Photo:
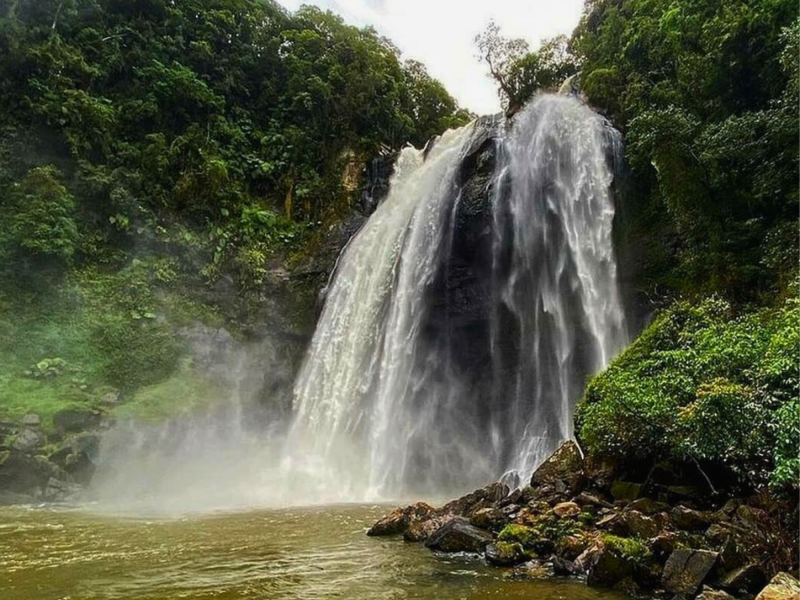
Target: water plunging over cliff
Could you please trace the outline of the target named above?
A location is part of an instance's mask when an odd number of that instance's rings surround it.
[[[626,339],[611,236],[614,209],[611,194],[617,136],[604,120],[574,98],[541,95],[517,116],[509,132],[499,120],[483,120],[459,130],[447,132],[428,151],[405,149],[399,158],[389,196],[347,247],[339,261],[321,318],[295,387],[295,418],[284,453],[284,472],[313,486],[303,491],[318,500],[348,499],[456,492],[510,473],[525,477],[561,441],[572,436],[572,410],[587,376],[605,366]]]

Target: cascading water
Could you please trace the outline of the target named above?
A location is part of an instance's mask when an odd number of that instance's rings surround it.
[[[413,493],[449,493],[480,485],[505,473],[525,476],[562,441],[572,436],[572,410],[587,376],[604,367],[625,341],[624,315],[617,282],[611,234],[614,210],[611,195],[613,171],[609,158],[617,148],[616,132],[578,100],[559,96],[539,96],[517,117],[509,134],[498,121],[447,132],[428,153],[406,148],[399,158],[389,196],[344,251],[303,368],[295,385],[295,421],[285,450],[285,473],[304,474],[314,487],[305,491],[319,500],[392,497]],[[479,143],[494,159],[493,173],[477,195],[490,206],[481,231],[481,211],[466,194],[465,163],[473,160]],[[466,240],[460,224],[470,220],[480,231]]]
[[[102,503],[176,512],[245,505],[284,505],[364,500],[451,496],[505,476],[508,483],[519,483],[562,441],[572,436],[572,412],[587,377],[605,366],[627,340],[612,244],[614,161],[619,149],[618,135],[605,121],[576,99],[559,96],[539,96],[508,126],[502,118],[486,118],[445,134],[424,150],[404,149],[397,160],[389,194],[341,254],[318,325],[293,389],[293,414],[289,425],[256,400],[267,379],[283,371],[276,347],[266,353],[234,344],[199,343],[197,361],[207,357],[221,366],[220,384],[230,397],[203,413],[183,416],[161,427],[121,426],[104,437],[93,492]],[[251,356],[265,356],[255,368]]]

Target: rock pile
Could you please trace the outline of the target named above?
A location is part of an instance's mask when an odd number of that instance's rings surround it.
[[[745,499],[716,500],[700,498],[694,491],[672,486],[660,488],[657,494],[644,495],[649,486],[613,478],[614,466],[583,458],[578,446],[567,441],[533,474],[530,485],[513,491],[497,482],[438,508],[422,503],[397,509],[370,528],[368,535],[402,535],[406,541],[422,542],[434,551],[478,553],[490,564],[511,569],[512,577],[574,576],[584,578],[589,586],[613,587],[629,593],[656,593],[672,598],[698,598],[702,600],[724,600],[734,598],[769,600],[797,599],[800,583],[789,573],[776,573],[780,568],[796,570],[797,561],[796,534],[781,529],[782,520],[791,508],[763,494]]]

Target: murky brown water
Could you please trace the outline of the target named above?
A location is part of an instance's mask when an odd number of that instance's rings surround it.
[[[0,600],[190,600],[209,599],[308,600],[338,598],[350,599],[466,600],[527,598],[539,600],[622,600],[614,593],[589,589],[580,583],[563,581],[532,582],[512,581],[503,570],[487,567],[478,559],[436,556],[420,545],[404,543],[401,539],[376,539],[365,536],[365,529],[387,510],[385,506],[346,506],[225,513],[176,519],[152,519],[97,515],[83,510],[0,508]]]

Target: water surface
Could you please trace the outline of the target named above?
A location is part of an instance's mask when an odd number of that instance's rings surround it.
[[[400,538],[367,538],[364,530],[387,510],[386,506],[349,505],[330,507],[236,512],[168,519],[153,519],[95,514],[84,509],[0,508],[0,600],[204,600],[208,599],[309,600],[337,598],[352,600],[476,600],[490,598],[552,600],[623,600],[614,593],[589,589],[580,583],[565,581],[532,582],[511,580],[506,571],[489,567],[476,558],[433,555],[421,545],[405,543]]]

